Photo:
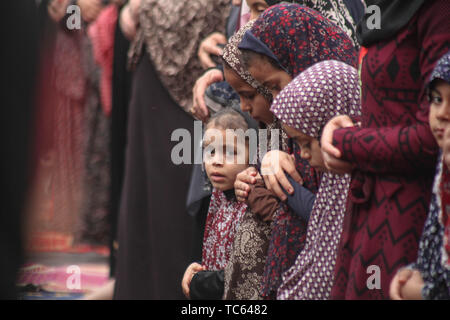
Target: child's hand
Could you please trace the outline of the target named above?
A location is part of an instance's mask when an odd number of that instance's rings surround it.
[[[409,279],[400,290],[402,298],[406,300],[422,300],[422,297],[421,292],[424,285],[424,282],[422,277],[419,271],[417,270],[413,270],[413,272],[410,278]]]
[[[284,202],[287,198],[287,197],[281,187],[290,194],[294,192],[293,188],[286,177],[285,172],[289,174],[294,180],[300,184],[304,184],[300,174],[296,170],[294,157],[282,151],[276,150],[272,150],[265,155],[262,161],[261,168],[264,181],[267,189],[272,191]]]
[[[246,202],[248,195],[250,191],[250,184],[255,184],[258,177],[258,176],[261,177],[258,172],[256,168],[252,167],[249,167],[237,175],[236,178],[234,185],[235,193],[237,200],[241,202]]]
[[[182,290],[184,295],[189,299],[190,295],[190,284],[193,277],[195,273],[205,270],[206,268],[197,263],[193,263],[188,266],[188,267],[185,272],[182,281]]]
[[[402,294],[401,294],[403,286],[404,286],[406,282],[410,279],[413,274],[413,270],[408,268],[401,268],[397,273],[392,280],[390,286],[390,295],[391,299],[396,300],[403,300]]]

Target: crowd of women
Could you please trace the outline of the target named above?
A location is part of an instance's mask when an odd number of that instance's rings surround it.
[[[229,164],[213,158],[205,161],[206,172],[214,187],[206,223],[201,263],[193,263],[187,268],[182,285],[186,295],[194,298],[221,297],[232,299],[444,299],[450,298],[448,254],[448,215],[445,211],[445,173],[448,169],[437,152],[443,145],[447,118],[444,93],[449,83],[448,23],[449,5],[438,1],[416,1],[407,3],[378,1],[372,2],[381,9],[381,29],[371,29],[368,25],[369,14],[360,20],[349,12],[358,12],[357,3],[307,1],[271,6],[263,1],[246,1],[252,10],[251,22],[243,26],[230,40],[223,50],[223,76],[239,96],[241,109],[259,122],[259,127],[281,128],[286,134],[279,150],[272,150],[263,157],[258,168],[251,167],[239,173],[226,168]],[[205,140],[210,127],[226,129],[221,120],[225,115],[214,115],[207,121],[209,110],[202,106],[194,88],[193,114],[208,122]],[[219,183],[227,171],[234,182],[235,199],[228,195],[230,187]],[[206,75],[195,85],[201,87],[201,81],[215,81]],[[208,170],[208,160],[218,167]],[[264,174],[262,170],[268,168],[276,174]],[[247,208],[239,206],[243,201]]]
[[[42,3],[56,30],[54,55],[42,62],[51,66],[56,95],[39,86],[41,111],[52,103],[65,106],[59,113],[39,112],[39,123],[70,121],[70,132],[58,132],[56,143],[63,148],[77,148],[81,110],[90,116],[88,142],[92,154],[91,175],[97,190],[87,189],[91,199],[82,208],[103,218],[105,205],[110,212],[113,286],[110,293],[114,299],[351,299],[450,299],[450,195],[450,40],[450,3],[446,0],[284,0],[142,0],[116,1],[106,6],[99,0],[60,1],[50,0]],[[172,133],[180,127],[193,134],[194,121],[204,122],[204,135],[190,146],[204,163],[176,165],[172,160]],[[64,27],[68,18],[67,6],[80,3],[84,26],[78,36]],[[268,130],[268,139],[258,140],[256,159],[250,159],[250,140],[238,139],[237,130]],[[74,38],[87,33],[92,42],[92,58],[101,75],[80,69],[89,45]],[[73,165],[69,181],[79,179],[77,158],[58,162]],[[102,132],[108,132],[111,147],[105,155]],[[102,121],[101,112],[111,117],[111,130]],[[47,147],[38,144],[39,154]],[[78,67],[66,68],[77,60]],[[231,130],[233,139],[225,139]]]

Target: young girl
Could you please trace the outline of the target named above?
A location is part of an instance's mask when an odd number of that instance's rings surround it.
[[[399,270],[391,282],[390,293],[391,298],[396,300],[407,299],[450,299],[450,266],[448,258],[449,247],[448,238],[448,228],[450,196],[450,172],[447,166],[443,165],[442,153],[438,162],[429,212],[419,246],[418,258],[416,262],[405,268]],[[440,148],[444,147],[444,133],[450,126],[450,51],[438,62],[431,76],[428,88],[430,105],[429,121],[431,130]]]
[[[245,33],[239,47],[242,52],[244,65],[254,79],[267,88],[274,97],[295,77],[307,68],[317,62],[331,59],[344,62],[356,67],[357,57],[357,51],[348,35],[316,11],[296,4],[280,4],[269,8],[257,19],[251,29]],[[287,191],[292,190],[292,186],[287,180],[283,172],[292,172],[292,163],[287,154],[277,151],[272,151],[267,153],[262,162],[262,167],[271,166],[276,175],[263,175],[267,187],[275,192],[283,201],[286,197],[281,187]],[[276,158],[281,159],[277,164],[270,160],[276,152]],[[240,189],[239,194],[245,193],[244,189]]]
[[[234,183],[237,174],[247,168],[249,164],[249,141],[241,142],[234,133],[227,137],[227,130],[235,130],[240,129],[245,131],[249,128],[243,116],[231,108],[227,108],[215,114],[207,123],[204,138],[204,165],[206,173],[213,187],[211,200],[205,227],[202,255],[202,264],[194,263],[188,267],[183,278],[182,285],[184,294],[189,297],[191,280],[195,273],[202,270],[214,271],[223,270],[229,261],[231,249],[236,231],[247,208],[246,204],[237,201],[234,195]],[[211,298],[221,298],[221,291]]]
[[[311,166],[324,173],[320,182],[320,187],[315,200],[309,220],[305,246],[298,256],[295,263],[288,271],[283,274],[283,282],[278,291],[278,299],[328,299],[331,291],[338,245],[341,234],[347,195],[351,175],[338,175],[327,171],[323,162],[319,142],[322,130],[328,120],[339,114],[346,114],[352,117],[360,115],[358,74],[356,69],[342,62],[331,60],[317,63],[296,77],[288,86],[283,89],[272,105],[271,110],[283,123],[284,129],[300,145],[302,157],[308,160]]]
[[[292,157],[287,158],[293,163],[292,169],[289,173],[294,191],[293,195],[287,194],[287,208],[275,213],[280,208],[279,199],[273,196],[272,192],[267,193],[263,181],[261,185],[256,182],[257,168],[251,167],[238,174],[235,184],[236,197],[240,201],[246,201],[248,205],[252,206],[252,202],[263,203],[268,200],[271,204],[270,209],[264,212],[260,212],[261,204],[251,210],[265,221],[271,221],[272,232],[266,262],[271,267],[265,269],[262,289],[260,293],[264,298],[276,296],[276,289],[281,282],[281,273],[291,266],[299,252],[303,248],[306,231],[306,225],[312,205],[314,195],[318,188],[319,176],[309,165],[307,161],[300,158],[298,150],[282,129],[280,121],[276,119],[270,109],[270,104],[273,99],[269,91],[254,80],[243,64],[238,46],[245,32],[253,26],[253,20],[239,30],[230,40],[223,52],[224,70],[225,78],[240,96],[241,110],[250,114],[253,119],[258,120],[261,128],[265,128],[268,134],[267,141],[259,140],[259,150],[272,150],[272,132],[279,130],[279,149],[289,153],[293,151],[295,161]],[[264,236],[264,232],[257,232],[253,229],[254,244],[262,241],[256,239],[258,235]],[[245,268],[248,274],[259,273],[260,269],[256,265],[253,269]],[[240,257],[243,265],[246,258],[240,253],[236,252],[235,256]],[[235,287],[228,292],[242,292],[248,290],[240,290]],[[239,286],[248,288],[249,284],[241,281]],[[229,294],[226,298],[239,298]],[[265,229],[265,225],[259,224],[258,226]],[[233,270],[239,269],[236,263]],[[258,152],[259,157],[265,155]],[[242,279],[242,272],[238,277]],[[297,182],[301,180],[302,186]],[[241,293],[239,297],[244,297]],[[240,272],[234,272],[235,275]]]
[[[316,11],[297,5],[290,4],[271,7],[264,12],[244,35],[239,45],[243,52],[239,52],[239,58],[231,59],[232,65],[240,65],[252,79],[256,79],[264,87],[270,89],[270,97],[274,96],[296,76],[304,70],[320,60],[335,59],[356,66],[356,51],[350,38],[341,30]],[[266,263],[265,275],[263,281],[264,288],[263,293],[267,296],[276,296],[276,292],[281,282],[281,274],[291,267],[304,244],[302,237],[295,237],[299,224],[295,225],[296,219],[291,215],[276,215],[273,225],[273,230]],[[293,160],[285,149],[269,151],[262,160],[262,167],[276,173],[275,175],[263,175],[266,187],[275,193],[280,199],[289,201],[291,195],[295,197],[298,193],[295,186],[283,172],[287,173],[299,183],[297,169],[305,183],[303,185],[313,192],[317,192],[318,180],[307,177],[319,175],[308,173],[307,168],[314,172],[310,167],[303,165],[304,170],[298,170],[299,159]],[[239,173],[236,184],[236,195],[241,199],[247,197],[250,186],[256,179]],[[256,98],[253,98],[253,107],[249,112],[253,114],[262,115],[261,108],[255,108]],[[239,72],[239,68],[234,68],[243,79],[249,79],[247,75]],[[294,154],[298,155],[300,151],[298,147],[294,147]],[[278,163],[272,159],[279,159]]]

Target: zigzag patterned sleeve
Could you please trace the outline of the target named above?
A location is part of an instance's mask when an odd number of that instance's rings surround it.
[[[377,129],[367,128],[346,128],[335,130],[333,137],[333,145],[337,147],[342,153],[342,159],[350,162],[356,164],[359,170],[368,172],[379,173],[407,173],[426,168],[433,168],[436,160],[436,144],[427,123],[419,123],[408,127],[381,128]]]
[[[375,128],[346,128],[335,130],[333,137],[333,143],[343,154],[342,159],[356,164],[359,170],[377,173],[414,173],[418,170],[422,171],[426,168],[433,168],[436,160],[437,145],[429,127],[428,118],[429,104],[422,88],[420,95],[419,105],[415,118],[390,126]],[[421,77],[419,81],[425,84],[439,58],[450,49],[450,21],[448,12],[450,12],[450,1],[438,0],[433,2],[418,15],[417,22],[417,35],[421,42],[421,46],[418,63]],[[408,110],[409,106],[405,105],[398,105],[404,110]],[[386,114],[390,114],[390,110],[386,110]],[[365,108],[363,100],[363,113]],[[370,116],[366,113],[366,119]]]

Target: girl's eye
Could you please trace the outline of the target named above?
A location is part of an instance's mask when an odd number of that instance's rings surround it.
[[[204,153],[204,157],[207,159],[210,159],[214,157],[215,153],[215,149],[211,149],[207,151],[205,149]]]
[[[259,9],[258,7],[256,11],[260,14],[264,12],[265,10],[265,8],[261,7],[259,7]]]
[[[226,155],[229,156],[235,156],[236,154],[237,153],[233,150],[227,150]]]
[[[298,146],[302,149],[310,149],[311,146],[311,142],[297,141],[296,141]]]
[[[275,85],[271,87],[270,90],[276,92],[282,91],[281,90],[281,88],[277,85]]]
[[[439,96],[432,96],[431,99],[431,103],[436,104],[438,104],[442,103],[442,98]]]
[[[254,94],[246,93],[241,93],[241,95],[244,99],[248,100],[252,100],[254,98]]]
[[[302,144],[301,142],[297,141],[296,142],[296,143],[301,150],[311,149],[310,148],[310,143],[308,143]]]

